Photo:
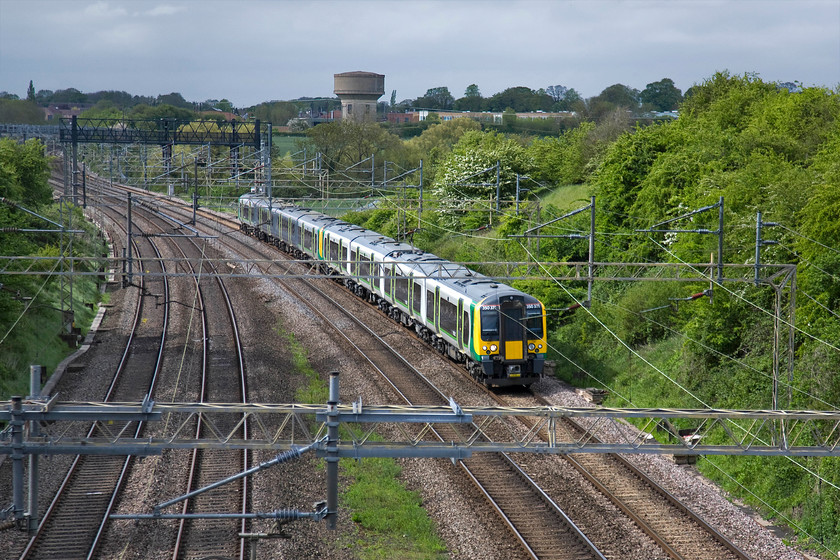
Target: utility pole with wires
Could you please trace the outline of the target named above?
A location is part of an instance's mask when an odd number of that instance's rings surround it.
[[[591,304],[595,264],[594,258],[595,252],[595,196],[592,195],[590,204],[533,227],[527,230],[521,235],[511,235],[510,238],[536,238],[538,241],[543,238],[588,239],[587,285],[587,298],[582,304],[588,308]],[[576,215],[590,209],[590,230],[588,235],[576,234],[550,235],[541,234],[540,229],[554,223]],[[537,259],[541,258],[538,250]]]

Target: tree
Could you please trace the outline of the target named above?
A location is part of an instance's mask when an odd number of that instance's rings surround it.
[[[668,111],[675,110],[682,100],[682,94],[680,89],[676,88],[673,82],[670,78],[664,78],[657,82],[649,83],[639,96],[642,103],[649,106],[658,111]]]
[[[308,130],[305,145],[317,152],[321,153],[322,164],[331,171],[342,171],[372,155],[378,160],[386,150],[395,149],[401,142],[397,136],[389,132],[377,123],[366,121],[358,122],[350,120],[344,120],[335,122],[321,124]]]
[[[87,95],[74,88],[69,88],[64,90],[57,90],[53,93],[51,101],[59,103],[83,103],[87,102]]]
[[[476,112],[483,110],[484,102],[484,98],[482,97],[478,87],[476,84],[470,84],[466,89],[463,97],[455,101],[454,108],[457,110]]]
[[[52,201],[52,191],[48,183],[50,171],[44,152],[44,147],[40,140],[31,139],[21,144],[9,138],[2,138],[0,144],[0,196],[4,197],[30,207],[39,207]]]
[[[396,100],[396,92],[395,88],[392,92],[390,99],[390,108],[393,110],[397,103]]]
[[[0,122],[7,123],[30,124],[43,124],[45,119],[42,109],[34,103],[28,101],[15,99],[5,99],[0,96]]]
[[[162,104],[171,105],[175,107],[186,109],[192,108],[192,104],[186,101],[181,94],[176,92],[173,92],[168,94],[162,95],[158,95],[156,101],[158,104]]]
[[[570,111],[577,110],[583,101],[582,97],[575,89],[560,85],[549,86],[545,91],[547,95],[553,99],[555,103],[552,107],[552,110],[561,111]]]
[[[35,101],[35,92],[34,85],[32,80],[30,80],[27,92],[27,96],[25,100],[33,102]]]
[[[132,108],[128,116],[134,119],[147,119],[151,120],[162,119],[191,120],[195,118],[195,113],[189,109],[181,108],[166,104],[152,106],[144,105],[138,105]]]
[[[546,92],[556,103],[564,99],[568,89],[566,86],[558,85],[553,85],[546,88]]]
[[[454,98],[451,94],[446,86],[442,86],[428,89],[424,96],[418,98],[415,102],[415,106],[430,109],[452,109],[454,104]]]
[[[614,84],[604,89],[597,97],[600,100],[610,103],[614,105],[631,109],[635,109],[639,107],[639,94],[638,90],[622,84]]]
[[[512,109],[516,112],[524,112],[540,110],[549,110],[555,101],[544,91],[534,91],[529,88],[522,86],[508,88],[488,98],[487,105],[491,111],[503,111],[508,108]]]
[[[464,133],[449,155],[436,176],[433,188],[441,197],[441,207],[453,211],[443,213],[443,219],[451,226],[465,225],[470,228],[487,224],[487,215],[482,213],[466,217],[462,212],[472,205],[475,199],[486,201],[495,199],[497,172],[495,166],[499,163],[499,172],[500,198],[509,200],[515,195],[516,175],[529,173],[533,168],[533,162],[524,147],[517,141],[496,133],[471,130]],[[461,225],[459,217],[467,218]]]

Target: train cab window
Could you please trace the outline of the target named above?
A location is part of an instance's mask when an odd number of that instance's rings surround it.
[[[499,307],[492,307],[490,308],[483,308],[480,313],[481,327],[481,338],[484,340],[499,340]]]
[[[422,294],[422,287],[419,282],[414,281],[413,284],[412,304],[412,308],[413,312],[419,316],[421,312]]]
[[[463,346],[467,346],[469,344],[470,336],[470,315],[468,310],[464,310],[463,315],[463,320],[461,338],[461,342]]]
[[[358,250],[353,250],[350,257],[351,264],[350,265],[352,275],[358,275]]]
[[[526,327],[528,331],[528,339],[537,339],[542,338],[543,334],[543,327],[542,329],[543,321],[543,313],[541,307],[528,307],[526,313]]]

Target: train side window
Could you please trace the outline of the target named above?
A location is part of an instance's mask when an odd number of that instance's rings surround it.
[[[368,283],[371,283],[371,272],[370,259],[366,256],[361,253],[359,258],[360,262],[360,275],[362,280]]]
[[[394,295],[396,299],[403,303],[407,305],[408,303],[408,286],[409,282],[407,278],[397,271],[395,271],[395,291]]]
[[[340,258],[340,247],[338,242],[334,240],[330,239],[329,243],[330,245],[330,259],[333,261],[338,261]]]
[[[426,316],[428,321],[433,324],[435,323],[435,293],[431,290],[427,290],[426,295]]]
[[[312,244],[312,231],[304,226],[303,229],[303,246],[304,250],[311,250]]]
[[[386,296],[390,297],[392,293],[393,267],[391,266],[383,265],[384,269],[384,292]]]
[[[422,294],[422,287],[419,282],[413,281],[413,293],[412,306],[413,312],[419,316],[421,312]]]
[[[457,327],[457,309],[456,305],[441,298],[440,303],[440,312],[439,323],[441,330],[445,330],[449,334],[456,337]]]

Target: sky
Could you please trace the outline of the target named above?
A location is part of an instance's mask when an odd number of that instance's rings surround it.
[[[149,96],[178,92],[188,101],[227,99],[242,109],[264,101],[333,96],[333,75],[358,70],[385,74],[385,102],[395,89],[397,101],[422,96],[428,88],[446,86],[455,98],[462,97],[467,86],[475,83],[485,98],[515,85],[537,89],[559,84],[574,89],[586,99],[617,83],[641,90],[648,84],[669,77],[682,92],[724,70],[735,75],[754,73],[767,82],[793,82],[836,89],[840,83],[840,0],[517,0],[496,1],[474,0],[427,1],[397,0],[0,0],[0,89],[24,97],[31,79],[36,90],[75,88],[83,92],[114,90]]]

